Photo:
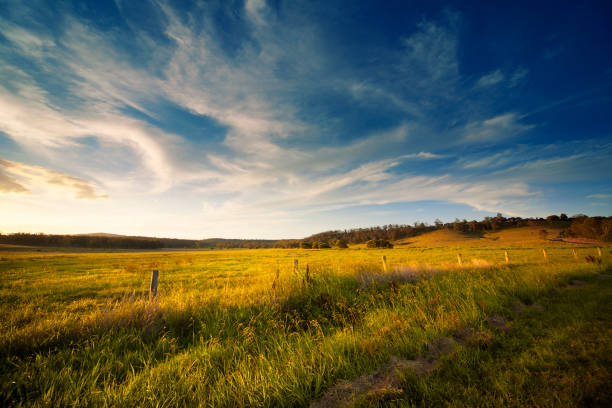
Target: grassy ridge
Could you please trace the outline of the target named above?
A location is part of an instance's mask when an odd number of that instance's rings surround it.
[[[371,370],[393,355],[412,357],[422,352],[428,341],[469,324],[479,326],[488,314],[503,312],[511,300],[531,301],[543,293],[576,276],[589,277],[611,266],[588,264],[575,260],[567,246],[552,243],[547,249],[550,262],[544,260],[539,246],[511,248],[511,265],[505,265],[502,247],[462,247],[465,267],[457,268],[455,249],[426,247],[388,250],[281,250],[94,254],[4,253],[0,262],[0,351],[0,401],[7,405],[62,406],[306,406],[340,378],[352,378]],[[158,301],[148,302],[146,297],[151,268],[161,270]],[[398,268],[392,283],[382,275],[380,257],[385,254],[392,270]],[[581,256],[595,253],[593,248],[578,248]],[[299,259],[300,269],[296,274],[292,271],[293,259]],[[309,280],[305,277],[305,263],[309,266]]]

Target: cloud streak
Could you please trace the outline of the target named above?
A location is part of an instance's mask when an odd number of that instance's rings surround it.
[[[60,172],[38,166],[29,165],[22,163],[0,159],[0,191],[7,193],[16,193],[20,194],[43,190],[71,191],[75,198],[93,200],[103,198],[108,198],[105,194],[98,192],[98,188],[94,183]]]

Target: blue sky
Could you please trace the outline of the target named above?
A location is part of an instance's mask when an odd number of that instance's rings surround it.
[[[325,230],[422,221],[480,218],[500,212],[507,215],[542,216],[554,213],[612,215],[612,11],[607,2],[516,2],[500,6],[496,2],[314,1],[129,1],[4,1],[0,2],[0,230],[58,233],[104,232],[175,237],[297,238]]]

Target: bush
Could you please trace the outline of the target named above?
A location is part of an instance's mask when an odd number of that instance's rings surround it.
[[[348,246],[346,242],[342,240],[337,240],[334,245],[335,249],[336,248],[344,249],[349,247]]]
[[[312,248],[312,244],[309,242],[307,242],[303,241],[305,242],[300,242],[299,247],[302,249],[310,249]]]
[[[389,241],[382,239],[374,239],[366,242],[366,247],[369,248],[393,248],[393,246]]]

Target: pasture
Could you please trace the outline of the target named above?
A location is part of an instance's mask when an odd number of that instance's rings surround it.
[[[601,259],[593,246],[540,240],[528,231],[516,237],[516,231],[494,237],[467,238],[425,237],[388,249],[303,250],[271,249],[250,250],[99,253],[16,251],[10,248],[0,251],[0,404],[7,406],[308,406],[341,380],[350,380],[377,370],[393,356],[410,360],[426,353],[428,343],[468,327],[484,332],[494,340],[462,350],[459,359],[444,360],[441,367],[427,378],[405,377],[399,389],[368,400],[367,404],[426,405],[436,396],[449,396],[450,389],[459,389],[456,405],[513,405],[534,394],[500,378],[515,370],[510,366],[498,367],[496,350],[532,363],[560,345],[552,342],[534,356],[522,355],[534,342],[533,326],[518,319],[514,326],[527,325],[521,333],[493,328],[485,323],[492,314],[513,318],[511,304],[549,304],[545,321],[556,324],[557,337],[569,332],[562,324],[564,313],[585,313],[579,318],[610,332],[610,310],[597,308],[610,301],[610,281],[598,278],[612,268],[610,247],[602,247]],[[610,381],[609,366],[595,357],[587,362],[600,373],[591,379],[595,395],[602,392],[596,385]],[[483,371],[499,391],[475,395],[469,388]],[[567,389],[583,386],[583,371],[567,369]],[[531,404],[559,405],[543,380],[540,399]],[[158,297],[149,300],[151,270],[159,270]],[[576,280],[587,281],[583,294],[566,294],[565,286]],[[609,335],[595,339],[597,349],[610,350]],[[569,393],[567,405],[580,404],[582,396]],[[587,255],[603,260],[600,264],[584,262]],[[581,308],[598,309],[597,320]],[[383,271],[382,256],[387,257],[387,272]],[[547,360],[537,364],[546,370]],[[587,294],[591,302],[581,302]]]

